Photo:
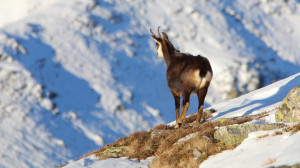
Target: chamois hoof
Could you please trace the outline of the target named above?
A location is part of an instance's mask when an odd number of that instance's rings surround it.
[[[176,123],[174,127],[176,129],[180,128],[182,125],[182,123]]]
[[[198,127],[205,122],[206,122],[206,120],[202,120],[200,123],[196,123],[196,121],[195,121],[189,125],[191,126],[189,127],[197,128]]]

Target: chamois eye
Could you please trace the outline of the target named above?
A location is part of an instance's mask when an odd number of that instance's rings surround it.
[[[156,43],[156,46],[159,47],[159,45],[160,44]]]

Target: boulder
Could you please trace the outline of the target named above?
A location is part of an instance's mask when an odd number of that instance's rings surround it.
[[[124,156],[125,156],[126,152],[126,147],[113,147],[108,149],[107,149],[103,152],[101,154],[106,157],[111,158],[118,158]]]
[[[275,117],[277,122],[296,122],[300,121],[300,87],[298,86],[292,89],[283,100],[277,110]]]
[[[200,132],[194,132],[196,133],[192,133],[184,137],[179,139],[176,143],[173,144],[176,145],[177,145],[181,143],[186,142],[193,138],[195,138],[195,137],[200,135],[202,133]]]
[[[249,121],[253,120],[257,120],[268,115],[267,112],[264,112],[259,114],[253,115],[248,115],[235,117],[229,118],[220,118],[215,120],[215,121],[221,123],[219,124],[224,125],[226,123],[238,123],[238,121],[244,121],[248,120]]]
[[[291,166],[286,165],[280,166],[274,167],[276,166],[274,166],[268,168],[300,168],[300,163],[296,164],[295,164]]]
[[[242,143],[243,140],[248,137],[248,134],[255,131],[263,131],[277,129],[285,127],[285,124],[279,123],[276,123],[272,124],[248,124],[236,125],[232,125],[221,127],[216,130],[214,134],[214,138],[225,144],[226,146],[230,146],[234,147]]]

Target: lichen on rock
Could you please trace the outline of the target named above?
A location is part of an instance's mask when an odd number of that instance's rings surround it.
[[[101,154],[106,157],[111,158],[116,158],[120,157],[125,156],[126,152],[126,147],[113,147],[108,149],[107,149],[103,152]]]
[[[214,136],[214,138],[225,144],[226,146],[230,146],[234,147],[242,143],[243,140],[248,137],[248,134],[255,131],[263,131],[277,129],[285,127],[285,124],[279,123],[276,123],[272,124],[248,124],[236,125],[232,125],[221,127],[215,131]]]
[[[300,121],[300,87],[298,86],[292,89],[283,100],[280,105],[276,112],[275,117],[277,122],[295,122]]]

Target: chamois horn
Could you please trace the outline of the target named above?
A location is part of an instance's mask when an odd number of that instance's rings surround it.
[[[161,35],[159,30],[160,28],[160,27],[159,25],[157,32],[158,30],[158,37],[161,38]],[[150,31],[153,36],[157,38],[155,34],[153,32],[151,28],[150,27]]]
[[[150,31],[153,36],[156,37],[151,28],[150,27]]]
[[[160,39],[161,37],[161,35],[159,29],[160,29],[160,25],[158,28],[158,33]]]

